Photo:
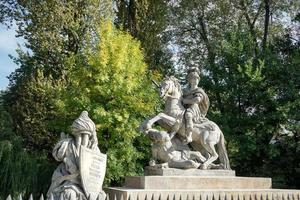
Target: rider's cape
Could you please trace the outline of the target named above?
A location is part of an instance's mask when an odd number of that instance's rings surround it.
[[[202,96],[203,98],[203,99],[198,105],[201,113],[203,117],[205,117],[208,111],[210,104],[210,102],[208,96],[202,88],[197,88],[197,89],[189,91],[186,94],[185,92],[185,96],[192,95],[195,97],[198,96]]]
[[[208,96],[202,88],[198,88],[198,92],[202,94],[203,98],[203,100],[198,104],[199,106],[199,108],[204,117],[205,117],[208,111],[210,104],[209,98]]]

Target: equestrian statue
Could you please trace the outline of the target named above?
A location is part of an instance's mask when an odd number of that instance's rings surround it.
[[[200,78],[200,72],[198,68],[189,68],[187,76],[188,86],[184,89],[182,89],[178,79],[172,76],[164,78],[160,85],[156,84],[159,88],[159,95],[165,102],[164,111],[146,120],[141,124],[140,128],[143,133],[149,136],[152,142],[152,160],[149,162],[150,166],[160,167],[165,166],[172,168],[188,169],[189,168],[212,169],[221,169],[230,170],[230,165],[225,144],[224,136],[218,125],[206,117],[210,103],[207,95],[203,89],[198,86]],[[153,138],[154,134],[158,138],[164,138],[164,141],[168,141],[168,136],[172,144],[167,143],[168,145],[158,151],[157,148],[158,140]],[[156,123],[167,131],[159,131],[152,126]],[[158,155],[168,155],[165,153],[169,153],[166,160]],[[214,164],[214,162],[219,158],[220,164]],[[159,144],[167,144],[160,141]],[[217,150],[214,146],[217,145]]]

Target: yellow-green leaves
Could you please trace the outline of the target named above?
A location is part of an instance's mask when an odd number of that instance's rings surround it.
[[[259,62],[258,66],[254,67],[252,59],[246,61],[246,63],[242,66],[238,64],[237,67],[238,72],[242,74],[242,76],[247,78],[248,79],[252,81],[260,81],[265,77],[262,74],[262,70],[264,67],[264,62],[260,60],[257,62]]]
[[[113,28],[111,22],[103,22],[99,30],[99,35],[101,35],[101,42],[99,43],[97,51],[92,54],[89,58],[89,64],[94,71],[97,72],[102,71],[98,76],[94,77],[97,81],[98,84],[110,84],[110,90],[114,92],[128,93],[134,93],[134,90],[139,87],[141,75],[145,76],[146,65],[143,59],[143,55],[140,49],[140,43],[132,38],[128,33],[122,32]],[[137,76],[140,76],[138,79]]]
[[[78,66],[70,73],[71,81],[70,86],[66,91],[64,97],[66,107],[62,110],[63,114],[74,119],[83,110],[87,110],[96,124],[100,149],[107,154],[109,159],[107,173],[106,183],[119,183],[124,176],[139,173],[146,163],[144,163],[145,157],[149,156],[150,148],[147,149],[148,141],[137,131],[139,124],[143,121],[145,117],[151,115],[155,110],[155,106],[159,99],[153,86],[146,72],[147,67],[144,58],[139,42],[127,33],[116,29],[111,22],[102,22],[98,30],[100,38],[99,43],[94,45],[94,50],[88,50],[87,58],[88,62],[85,66]],[[145,146],[139,147],[140,143]],[[59,105],[65,105],[60,102]]]

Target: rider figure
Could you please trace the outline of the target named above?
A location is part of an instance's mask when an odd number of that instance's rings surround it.
[[[194,123],[200,123],[204,121],[205,119],[205,114],[201,113],[201,111],[199,107],[199,104],[204,98],[202,89],[198,87],[198,85],[200,78],[200,73],[199,69],[195,67],[196,68],[191,68],[188,70],[188,74],[187,78],[188,82],[189,83],[187,88],[183,91],[183,97],[182,101],[186,108],[186,111],[184,115],[186,122],[186,138],[185,142],[188,143],[192,142],[192,135]]]

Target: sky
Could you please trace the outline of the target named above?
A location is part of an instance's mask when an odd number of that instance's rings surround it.
[[[13,62],[11,58],[9,58],[9,55],[16,56],[16,50],[18,43],[21,45],[25,42],[21,39],[15,37],[16,33],[15,31],[15,27],[10,28],[12,29],[7,29],[5,26],[0,24],[0,90],[5,90],[8,85],[8,80],[7,76],[17,68],[17,65]]]

